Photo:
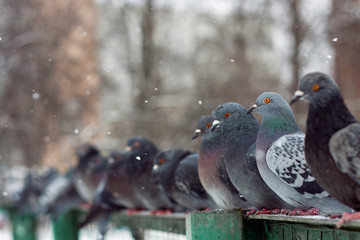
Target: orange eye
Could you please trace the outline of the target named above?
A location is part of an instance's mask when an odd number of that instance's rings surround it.
[[[163,164],[165,161],[164,157],[163,159],[162,157],[159,161],[160,164]]]
[[[133,145],[133,147],[139,147],[140,145],[141,144],[137,141],[135,141]]]
[[[225,118],[229,117],[230,115],[229,111],[228,113],[227,111],[224,115]]]
[[[268,103],[270,102],[270,98],[266,98],[262,101],[267,104]]]
[[[207,123],[206,126],[206,128],[210,128],[212,125],[213,124]]]
[[[313,92],[314,91],[318,91],[320,87],[319,84],[314,84],[312,87]]]

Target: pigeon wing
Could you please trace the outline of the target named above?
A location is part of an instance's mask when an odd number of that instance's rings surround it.
[[[207,194],[200,181],[198,174],[198,169],[196,168],[195,159],[199,156],[195,155],[190,155],[192,156],[188,156],[188,159],[184,160],[179,163],[179,167],[176,170],[174,178],[175,178],[175,185],[176,185],[178,189],[187,194],[192,195],[198,198],[208,197],[207,196]]]
[[[305,159],[304,146],[304,134],[295,134],[291,135],[285,135],[276,140],[268,150],[266,154],[266,158],[267,164],[271,171],[279,177],[283,182],[292,187],[306,198],[318,197],[320,198],[328,196],[328,193],[321,188],[315,180],[310,171]]]
[[[360,123],[354,123],[336,132],[330,139],[329,146],[331,154],[334,159],[337,166],[341,172],[345,173],[349,176],[360,185]]]

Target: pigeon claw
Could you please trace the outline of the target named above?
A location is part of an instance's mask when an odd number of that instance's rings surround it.
[[[313,208],[310,209],[306,211],[301,209],[296,209],[296,208],[293,210],[289,211],[287,215],[292,216],[308,216],[319,215],[319,209]]]
[[[258,210],[254,209],[250,209],[252,210],[246,212],[246,217],[251,215],[256,214],[254,213]]]

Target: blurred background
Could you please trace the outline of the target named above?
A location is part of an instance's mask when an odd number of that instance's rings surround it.
[[[299,77],[311,71],[322,71],[332,76],[339,86],[351,111],[360,119],[360,0],[219,0],[197,1],[185,0],[177,1],[155,0],[70,0],[52,1],[30,0],[0,0],[0,161],[3,166],[18,165],[33,166],[48,165],[63,171],[75,163],[75,148],[85,142],[94,143],[105,152],[125,146],[127,138],[136,135],[142,135],[153,140],[160,149],[173,148],[198,149],[200,141],[191,139],[197,121],[202,115],[211,113],[219,104],[229,101],[237,102],[249,108],[261,92],[268,91],[280,92],[288,101],[296,89]],[[298,122],[304,129],[306,118],[306,104],[300,103],[293,107]]]

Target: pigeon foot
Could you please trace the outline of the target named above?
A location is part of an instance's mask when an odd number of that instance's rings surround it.
[[[127,215],[130,216],[135,213],[137,213],[143,211],[143,209],[131,209],[127,210]]]
[[[289,211],[287,215],[292,216],[310,216],[319,215],[319,211],[321,210],[314,208],[312,208],[306,211],[301,209],[296,209],[296,208],[293,210]]]
[[[150,211],[150,215],[160,215],[171,214],[172,212],[173,211],[169,209],[165,209],[163,210],[154,210]]]
[[[275,209],[269,210],[265,208],[261,209],[263,210],[250,209],[252,210],[246,212],[246,216],[253,215],[268,214],[277,214],[281,213],[281,210],[279,209]]]
[[[341,228],[342,224],[345,224],[343,223],[348,222],[352,220],[359,220],[360,218],[360,212],[349,213],[345,212],[344,212],[341,217],[339,221],[336,223],[336,227],[339,228]]]

